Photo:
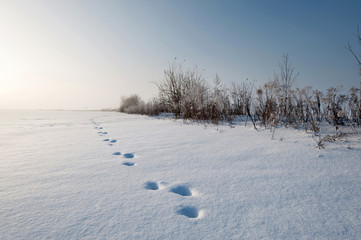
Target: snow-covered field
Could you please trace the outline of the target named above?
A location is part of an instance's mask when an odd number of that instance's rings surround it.
[[[315,143],[310,134],[293,129],[278,129],[275,134],[275,140],[271,140],[272,134],[269,130],[256,131],[250,126],[217,126],[197,124],[185,124],[182,120],[160,119],[109,112],[21,111],[0,111],[0,239],[361,239],[361,143],[360,134],[341,142],[328,144],[325,150],[314,149]]]

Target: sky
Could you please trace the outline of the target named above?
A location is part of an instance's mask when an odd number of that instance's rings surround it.
[[[174,62],[181,64],[187,69],[195,66],[204,73],[205,79],[212,84],[217,73],[224,84],[254,80],[257,87],[271,80],[278,71],[283,55],[288,54],[290,62],[299,75],[294,86],[300,88],[308,86],[324,91],[329,87],[342,85],[346,90],[352,86],[359,87],[360,78],[357,63],[351,54],[344,48],[349,40],[356,51],[361,53],[361,45],[357,43],[354,35],[361,22],[361,0],[342,1],[322,0],[289,1],[284,0],[264,1],[241,0],[237,1],[189,0],[178,1],[172,0],[133,0],[115,1],[75,0],[31,1],[23,0],[13,1],[1,0],[0,5],[0,109],[56,109],[85,110],[119,107],[121,97],[138,93],[145,101],[157,96],[157,88],[154,83],[162,80],[166,69]]]

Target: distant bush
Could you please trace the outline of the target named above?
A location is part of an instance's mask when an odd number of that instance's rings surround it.
[[[143,104],[143,103],[138,95],[134,94],[128,97],[122,97],[121,99],[120,112],[130,113],[134,113],[138,112],[141,108]]]
[[[161,111],[162,110],[160,107],[157,99],[154,99],[146,103],[138,96],[138,95],[134,94],[128,97],[122,97],[121,100],[121,104],[119,110],[121,112],[127,113],[130,114],[134,114],[151,115],[149,116],[158,115]]]

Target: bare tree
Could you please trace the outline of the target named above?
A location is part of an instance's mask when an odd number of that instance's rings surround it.
[[[286,118],[285,121],[287,124],[290,116],[291,99],[290,98],[291,89],[295,81],[299,74],[295,72],[294,68],[290,65],[288,54],[287,54],[285,55],[284,55],[281,63],[280,64],[280,71],[279,75],[275,75],[275,78],[277,82],[278,82],[281,89],[281,93],[282,101],[280,102],[281,108],[282,106],[283,116]]]
[[[176,119],[180,116],[181,111],[182,89],[182,85],[186,76],[183,70],[181,65],[172,64],[168,69],[164,71],[164,78],[162,82],[155,83],[159,90],[159,100],[163,107],[169,111],[175,114]]]
[[[257,89],[256,94],[257,94],[257,98],[255,102],[255,114],[261,120],[261,124],[267,127],[268,123],[272,126],[276,126],[280,119],[280,108],[277,102],[277,96],[279,96],[280,88],[278,82],[275,80],[263,84],[265,85],[261,88]]]
[[[322,98],[322,100],[325,106],[326,107],[325,112],[328,122],[334,126],[335,126],[336,129],[336,133],[339,128],[338,126],[340,125],[344,125],[345,123],[345,109],[344,104],[348,102],[348,96],[342,93],[341,88],[342,90],[342,86],[336,87],[338,88],[332,87],[328,88],[327,91],[326,95]]]
[[[247,119],[250,118],[255,129],[257,130],[256,123],[254,118],[251,113],[251,107],[253,96],[254,81],[250,82],[249,83],[248,78],[246,81],[239,84],[237,84],[234,82],[231,83],[231,96],[233,103],[233,110],[234,114],[239,115],[247,115]]]
[[[311,129],[314,132],[318,132],[320,128],[321,117],[320,114],[321,96],[321,92],[312,90],[312,87],[306,86],[308,87],[306,87],[302,89],[297,89],[298,96],[297,100],[298,104],[297,103],[298,116],[302,115],[301,116],[301,121],[305,130]]]
[[[249,107],[250,108],[252,97],[252,93],[254,86],[254,81],[249,82],[247,78],[246,81],[239,83],[232,82],[231,85],[230,92],[234,114],[239,115],[244,115],[248,114],[246,108]]]
[[[358,122],[358,108],[359,108],[358,104],[358,100],[357,93],[358,89],[353,87],[349,90],[350,96],[348,105],[349,107],[349,117],[351,121]]]
[[[201,112],[204,105],[206,93],[207,93],[207,89],[205,81],[202,72],[199,72],[196,66],[194,69],[190,69],[186,72],[181,85],[182,94],[181,95],[181,110],[184,119],[191,118],[197,120],[201,120],[200,112]]]
[[[357,62],[359,67],[360,75],[361,77],[361,54],[359,53],[360,54],[355,53],[355,52],[351,46],[349,41],[348,44],[346,47],[347,50],[353,55]],[[361,78],[360,80],[360,91],[359,102],[358,119],[358,124],[360,127],[361,123]],[[361,37],[359,29],[359,27],[358,25],[357,32],[356,34],[355,32],[355,36],[359,44],[361,45]]]
[[[209,104],[209,111],[210,113],[209,118],[215,123],[217,123],[222,117],[222,113],[224,109],[222,98],[223,98],[223,91],[224,87],[217,73],[216,76],[214,80],[214,85],[212,91],[210,95]]]
[[[312,109],[315,114],[315,116],[318,122],[321,122],[322,120],[321,103],[322,103],[321,98],[322,100],[323,93],[317,90],[314,90],[313,93],[315,97],[315,101],[314,99],[312,106]]]

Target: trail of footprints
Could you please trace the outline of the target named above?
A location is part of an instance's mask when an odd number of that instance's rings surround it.
[[[177,215],[182,215],[191,219],[195,219],[203,217],[203,210],[199,210],[197,207],[188,205],[179,205],[176,211]],[[169,192],[178,195],[182,197],[191,197],[196,195],[196,191],[188,187],[190,186],[180,184],[169,188]],[[165,189],[168,185],[164,182],[147,181],[144,185],[144,189],[154,191]],[[95,125],[94,129],[98,131],[99,136],[102,136],[108,134],[108,132],[102,131],[104,127],[99,126],[100,124],[96,122],[91,120],[92,124]],[[114,152],[113,155],[120,155],[124,158],[129,160],[135,157],[134,153],[127,153],[123,154],[120,152]],[[112,145],[118,141],[114,139],[105,138],[103,141],[108,143],[109,146],[114,146]],[[137,165],[133,162],[130,161],[126,161],[121,164],[125,166],[131,167]]]
[[[103,136],[108,134],[108,132],[107,132],[102,129],[104,128],[99,125],[101,124],[91,119],[91,123],[95,126],[94,128],[100,136]],[[134,153],[127,153],[123,154],[120,152],[114,152],[113,155],[122,155],[124,159],[131,159],[135,157]],[[108,143],[109,146],[113,146],[117,141],[118,140],[106,138],[102,140],[107,143]],[[133,162],[129,161],[126,161],[121,164],[125,166],[131,167],[137,165]]]

